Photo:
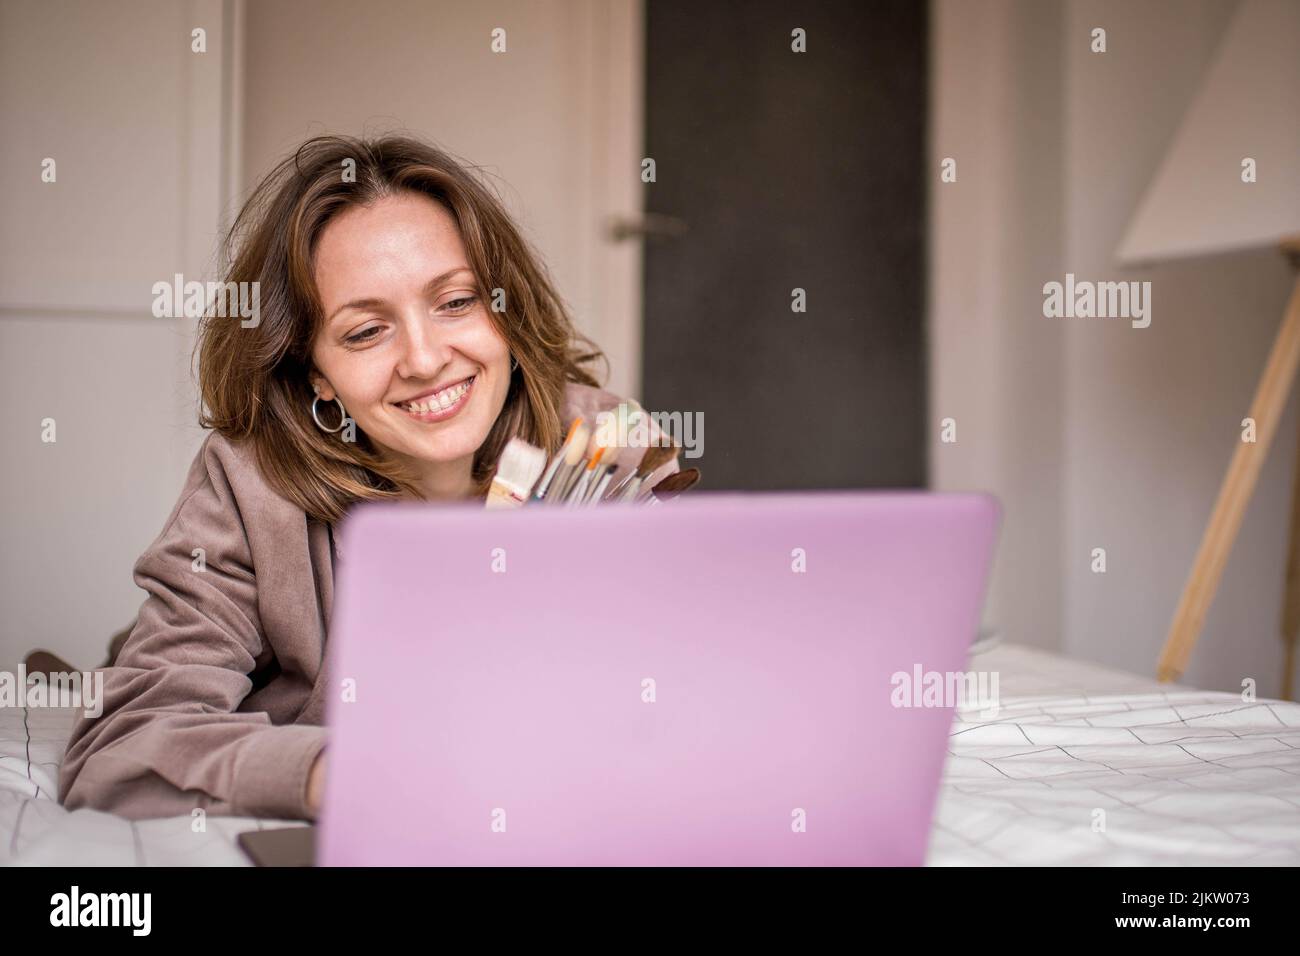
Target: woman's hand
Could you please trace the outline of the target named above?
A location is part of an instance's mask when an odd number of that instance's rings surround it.
[[[320,807],[324,786],[326,758],[325,752],[323,750],[315,760],[309,773],[306,798],[308,812],[313,820],[317,817]]]

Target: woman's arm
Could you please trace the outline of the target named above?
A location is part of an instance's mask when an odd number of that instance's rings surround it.
[[[60,799],[68,808],[91,807],[134,818],[187,814],[199,807],[210,813],[292,818],[308,817],[308,775],[326,740],[323,726],[273,723],[268,712],[238,710],[253,686],[250,676],[274,657],[259,625],[257,583],[240,509],[210,436],[197,456],[181,496],[162,533],[135,564],[134,579],[148,594],[134,628],[114,665],[104,669],[103,713],[78,720],[60,772]]]

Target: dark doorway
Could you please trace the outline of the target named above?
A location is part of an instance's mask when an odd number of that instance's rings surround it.
[[[920,487],[926,482],[925,278],[927,4],[918,0],[864,3],[859,0],[712,2],[647,0],[646,155],[656,162],[656,182],[647,185],[646,212],[683,221],[687,230],[676,238],[650,236],[645,245],[644,405],[653,411],[702,412],[704,457],[683,462],[701,466],[705,489]],[[806,31],[807,53],[791,52],[792,30]],[[792,289],[805,289],[807,312],[792,312]]]

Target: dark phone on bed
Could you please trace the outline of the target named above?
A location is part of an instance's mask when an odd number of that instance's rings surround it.
[[[314,825],[250,831],[239,834],[237,840],[240,847],[258,867],[309,867],[315,865],[315,849],[316,829]]]

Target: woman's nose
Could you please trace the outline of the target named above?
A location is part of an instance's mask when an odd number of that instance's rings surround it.
[[[403,322],[402,337],[402,346],[396,370],[401,377],[415,379],[434,379],[437,373],[449,361],[451,349],[441,332],[423,313],[417,317],[413,317]]]

